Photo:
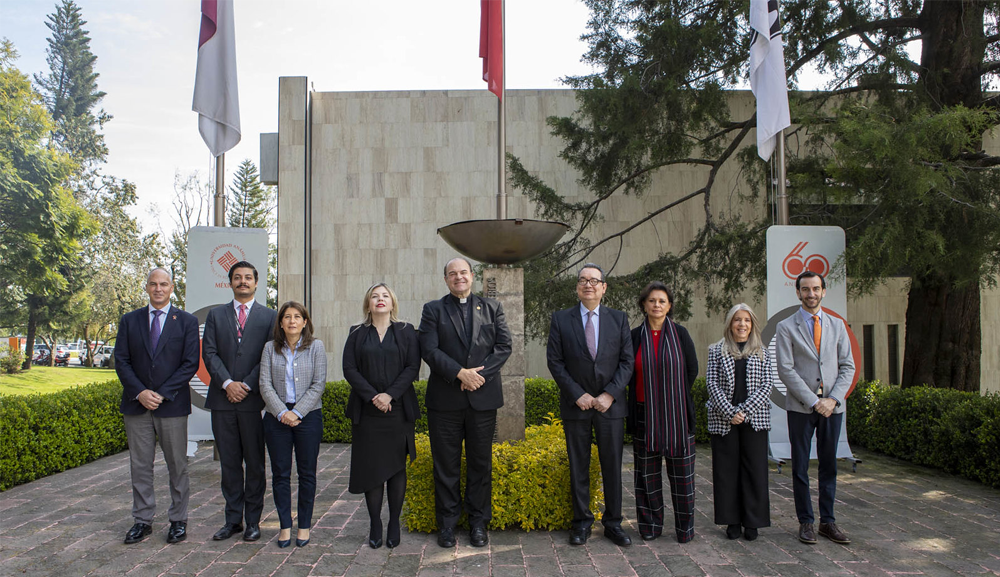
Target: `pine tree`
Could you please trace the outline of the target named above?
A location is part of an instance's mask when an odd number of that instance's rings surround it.
[[[89,32],[82,27],[87,23],[82,18],[80,8],[71,0],[63,0],[56,7],[56,12],[49,15],[46,25],[53,34],[48,40],[47,57],[48,75],[35,74],[35,81],[43,95],[55,125],[52,134],[53,141],[79,164],[82,171],[94,163],[103,162],[108,154],[103,135],[97,131],[112,117],[100,109],[95,114],[94,109],[106,93],[97,89],[98,74],[93,70],[97,57],[91,52]]]
[[[274,223],[274,195],[272,189],[261,184],[257,168],[251,160],[245,159],[239,166],[229,189],[228,226],[235,227],[262,228],[270,231]]]

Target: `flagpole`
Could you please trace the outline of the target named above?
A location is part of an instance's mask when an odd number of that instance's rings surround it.
[[[789,204],[786,187],[785,152],[785,143],[783,135],[783,129],[774,136],[777,140],[776,153],[777,193],[777,225],[790,225],[789,208]]]
[[[501,4],[501,52],[502,58],[500,96],[498,106],[498,182],[497,205],[497,220],[503,220],[507,218],[507,204],[505,162],[506,137],[505,130],[505,108],[506,104],[505,87],[506,83],[505,68],[506,55],[505,50],[505,13],[504,0],[500,0]]]
[[[225,164],[225,152],[216,157],[216,176],[215,183],[214,206],[215,217],[214,220],[214,226],[219,227],[225,227],[225,196],[224,192]]]

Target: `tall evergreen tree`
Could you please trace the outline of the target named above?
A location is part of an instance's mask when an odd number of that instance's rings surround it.
[[[976,391],[980,389],[980,287],[995,285],[1000,267],[1000,159],[982,151],[983,132],[997,125],[1000,99],[984,90],[1000,73],[1000,3],[996,0],[844,0],[834,3],[811,0],[778,1],[784,22],[786,69],[793,88],[806,66],[832,77],[826,93],[793,93],[789,154],[793,224],[838,224],[848,231],[847,265],[853,293],[870,291],[891,276],[905,276],[909,282],[903,374],[903,386],[923,384]],[[678,284],[678,314],[683,314],[696,290],[713,310],[724,309],[748,289],[763,293],[766,273],[764,231],[771,224],[762,191],[767,170],[748,136],[757,123],[754,113],[731,109],[727,91],[746,81],[749,70],[749,0],[585,0],[591,11],[585,59],[596,73],[566,79],[577,92],[579,111],[575,116],[548,119],[554,133],[567,143],[561,156],[582,174],[581,180],[594,194],[593,201],[569,202],[511,158],[512,183],[536,201],[540,216],[571,221],[576,231],[550,253],[526,266],[526,310],[533,335],[544,331],[545,311],[557,307],[552,283],[568,282],[558,275],[577,266],[602,244],[617,246],[643,223],[693,200],[704,206],[704,220],[683,251],[661,254],[631,273],[620,275],[607,297],[624,302],[622,293],[654,278]],[[644,195],[656,170],[673,165],[704,169],[704,181],[675,198],[667,199],[644,218],[596,239],[592,232],[607,199],[618,194]],[[747,183],[739,193],[754,216],[712,209],[718,171],[737,162]]]
[[[270,232],[274,224],[275,197],[273,187],[265,186],[260,182],[257,167],[251,160],[245,159],[239,166],[229,189],[228,224],[233,227],[263,228]]]
[[[71,0],[63,0],[56,7],[56,12],[49,15],[46,24],[52,35],[48,40],[47,59],[49,70],[47,75],[35,74],[35,80],[45,97],[46,104],[55,123],[52,136],[54,142],[73,157],[84,171],[92,163],[104,161],[108,152],[103,135],[97,131],[112,117],[102,110],[93,110],[106,94],[97,87],[98,73],[93,69],[97,58],[91,51],[89,32],[82,27],[87,23],[82,18],[80,8]]]

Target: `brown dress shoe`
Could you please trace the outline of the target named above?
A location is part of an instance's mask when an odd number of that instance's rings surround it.
[[[799,540],[804,543],[811,544],[816,544],[817,540],[813,523],[801,523],[798,535]]]
[[[836,543],[845,545],[851,543],[850,539],[837,527],[835,523],[820,523],[818,533]]]

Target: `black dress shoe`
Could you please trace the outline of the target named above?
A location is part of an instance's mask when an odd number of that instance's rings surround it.
[[[152,531],[151,525],[145,523],[137,522],[127,532],[124,540],[124,544],[132,544],[140,542],[150,535]]]
[[[291,540],[290,538],[286,540],[277,540],[277,546],[280,548],[286,548],[290,546],[291,544]]]
[[[177,543],[186,540],[186,521],[175,521],[170,524],[167,540],[168,543]]]
[[[296,538],[296,546],[299,547],[305,547],[309,543],[311,539],[302,539]]]
[[[386,546],[389,548],[394,548],[398,546],[400,542],[400,526],[399,521],[390,519],[386,539]]]
[[[213,540],[224,540],[228,539],[237,533],[242,532],[244,528],[241,523],[235,524],[227,523],[213,535]]]
[[[488,544],[488,534],[485,528],[481,527],[476,527],[470,530],[470,542],[473,547],[483,547]]]
[[[726,534],[728,539],[734,540],[739,538],[741,533],[741,524],[727,524]]]
[[[383,541],[382,538],[374,539],[369,538],[368,543],[369,547],[373,549],[377,549],[381,547],[383,545]]]
[[[449,527],[440,530],[437,541],[439,546],[445,548],[452,548],[456,546],[456,539],[454,533],[454,529]]]
[[[605,538],[606,537],[617,545],[623,547],[627,547],[631,545],[631,540],[627,533],[619,526],[615,526],[611,527],[606,527],[604,531]]]
[[[654,533],[641,533],[640,531],[640,536],[643,540],[648,541],[656,539],[659,535],[658,535]]]
[[[752,541],[758,538],[758,528],[751,528],[747,527],[749,528],[744,528],[743,534],[744,538],[748,541]]]
[[[571,545],[584,545],[591,534],[591,527],[584,528],[575,528],[570,530],[569,543]]]
[[[261,536],[261,533],[258,524],[248,524],[243,534],[243,540],[246,541],[251,542],[259,540]]]

